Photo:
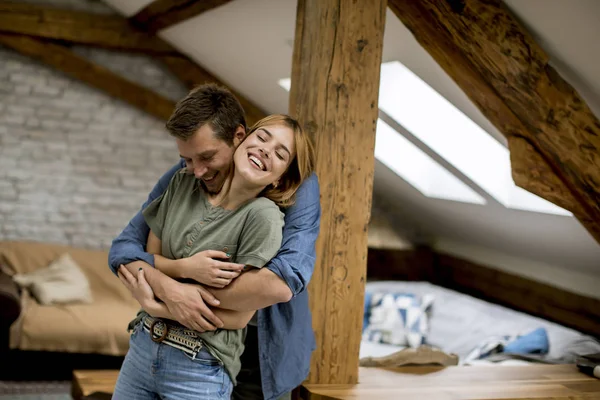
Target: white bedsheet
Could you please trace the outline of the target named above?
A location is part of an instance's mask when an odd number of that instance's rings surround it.
[[[423,295],[429,293],[435,296],[433,305],[428,344],[440,348],[445,352],[457,354],[461,360],[476,346],[489,337],[498,335],[526,333],[540,327],[546,328],[550,344],[549,358],[572,362],[577,355],[600,352],[600,343],[592,337],[561,325],[457,292],[425,282],[381,281],[379,282],[367,282],[366,291],[388,290]],[[402,347],[371,343],[363,341],[361,344],[360,357],[389,355]]]

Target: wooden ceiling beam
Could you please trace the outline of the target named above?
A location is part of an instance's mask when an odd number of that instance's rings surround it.
[[[232,0],[155,0],[131,17],[130,21],[137,27],[149,32],[156,32],[201,14],[205,12],[230,2]]]
[[[0,32],[21,34],[48,39],[65,41],[70,43],[95,46],[126,51],[141,52],[151,54],[176,54],[179,52],[168,44],[153,35],[137,30],[131,26],[127,20],[120,16],[92,14],[84,12],[65,10],[36,5],[15,3],[0,2]]]
[[[43,62],[67,74],[128,103],[161,119],[165,120],[169,118],[175,106],[174,102],[144,87],[129,81],[101,66],[95,64],[77,55],[65,47],[45,41],[21,35],[0,34],[0,43],[21,53]]]
[[[181,53],[169,44],[153,34],[136,28],[125,17],[93,14],[84,12],[65,10],[35,5],[4,2],[0,0],[0,33],[4,40],[22,49],[33,49],[40,41],[33,38],[45,40],[49,47],[57,49],[62,55],[67,51],[70,57],[75,56],[57,42],[54,43],[48,40],[66,42],[72,44],[89,45],[112,49],[145,53],[159,58],[189,89],[199,84],[212,82],[227,87],[237,96],[246,112],[248,124],[252,124],[265,116],[265,112],[249,100],[222,82],[215,76]],[[206,10],[225,3],[227,1],[210,1],[199,4],[184,1],[170,2],[181,6],[185,3],[189,9],[199,13],[200,7]],[[31,40],[19,39],[19,35],[32,36]],[[78,65],[82,65],[83,59],[79,58]],[[159,102],[159,109],[165,102]]]
[[[576,199],[572,192],[568,190],[552,168],[548,163],[537,151],[527,138],[516,136],[510,136],[508,140],[512,170],[512,177],[516,185],[563,208],[572,212],[575,216],[595,239],[600,244],[600,220],[594,220],[589,217],[586,209],[581,206],[581,200]]]
[[[214,82],[221,82],[215,76],[187,58],[183,56],[164,56],[160,58],[171,71],[176,76],[190,89],[200,84]],[[246,113],[246,119],[249,126],[268,115],[265,112],[236,91],[230,88],[231,92],[237,97]]]
[[[548,63],[548,57],[500,0],[470,0],[461,2],[445,0],[388,0],[389,7],[410,31],[424,48],[462,89],[489,120],[508,138],[515,135],[526,138],[539,157],[548,164],[547,173],[553,173],[552,184],[561,185],[557,192],[569,191],[577,205],[570,209],[590,232],[596,231],[600,215],[600,123],[580,96]],[[517,184],[528,191],[541,179],[525,171],[526,177],[521,176]],[[538,191],[538,195],[553,201],[548,192]]]

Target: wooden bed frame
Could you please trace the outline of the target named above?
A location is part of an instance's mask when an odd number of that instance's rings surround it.
[[[397,250],[369,249],[368,255],[367,272],[367,280],[388,280],[425,281],[479,298],[552,321],[596,337],[600,337],[600,300],[574,293],[546,284],[449,255],[435,252],[428,248],[424,247],[413,250]]]

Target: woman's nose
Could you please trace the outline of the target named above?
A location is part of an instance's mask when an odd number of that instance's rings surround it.
[[[265,149],[261,148],[260,147],[259,151],[261,154],[263,156],[267,158],[269,157],[269,151],[268,153]]]

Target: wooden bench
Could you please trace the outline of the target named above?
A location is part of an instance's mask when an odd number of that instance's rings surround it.
[[[512,366],[493,365],[489,366],[419,367],[404,367],[392,369],[368,368],[359,368],[359,383],[355,385],[303,385],[301,392],[302,399],[312,400],[338,399],[415,400],[518,399],[533,399],[537,398],[550,399],[579,400],[600,399],[600,380],[579,372],[575,365],[542,365]]]
[[[112,394],[114,390],[119,372],[118,370],[75,370],[73,374],[72,388],[71,392],[74,400],[79,400],[98,392],[108,393]]]
[[[528,399],[583,400],[600,399],[600,380],[580,373],[575,365],[539,365],[523,366],[477,366],[465,367],[461,366],[449,367],[404,367],[392,369],[370,368],[359,368],[359,385],[304,385],[301,389],[301,398],[311,400],[322,400],[341,399],[412,400],[521,399]],[[83,370],[74,372],[72,392],[74,399],[78,400],[95,392],[113,393],[118,374],[117,370]]]

